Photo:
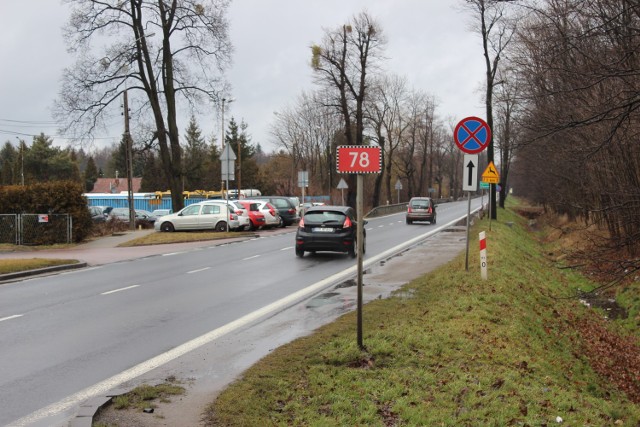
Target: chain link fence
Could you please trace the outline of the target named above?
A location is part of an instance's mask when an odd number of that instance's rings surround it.
[[[68,214],[0,214],[0,243],[5,243],[17,245],[46,245],[60,243],[71,243],[72,239],[72,217]]]

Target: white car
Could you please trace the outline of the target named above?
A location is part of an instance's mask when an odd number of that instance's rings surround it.
[[[233,212],[235,212],[238,218],[238,226],[236,227],[231,226],[229,230],[237,231],[241,231],[250,228],[250,219],[248,213],[243,206],[239,204],[232,200],[228,201],[224,199],[211,199],[213,200],[208,200],[202,203],[218,203],[228,205]]]
[[[282,219],[278,212],[278,210],[266,200],[255,200],[255,203],[258,203],[259,211],[265,216],[265,224],[263,227],[264,229],[278,227],[282,227]]]
[[[239,227],[238,217],[234,211],[225,203],[212,203],[207,201],[192,204],[173,214],[166,215],[159,218],[154,224],[155,231],[163,231],[167,232],[189,230],[213,230],[223,232]]]

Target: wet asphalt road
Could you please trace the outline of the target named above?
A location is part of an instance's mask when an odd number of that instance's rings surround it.
[[[221,387],[268,350],[303,334],[353,308],[353,288],[346,279],[334,278],[334,284],[325,284],[325,289],[333,289],[327,292],[320,292],[313,297],[279,312],[278,316],[268,315],[266,319],[258,316],[245,324],[237,327],[232,334],[221,334],[211,341],[204,342],[176,358],[166,357],[155,366],[147,366],[126,376],[117,377],[116,373],[127,371],[126,367],[137,359],[143,365],[149,356],[140,355],[140,343],[150,348],[150,354],[157,354],[162,348],[171,349],[179,348],[184,339],[184,328],[193,329],[191,335],[200,337],[208,331],[218,330],[238,316],[237,311],[244,305],[251,310],[244,293],[233,294],[233,287],[242,276],[250,274],[251,270],[242,268],[246,265],[253,265],[253,270],[277,277],[289,274],[297,279],[281,290],[282,294],[274,296],[275,282],[266,278],[262,284],[250,280],[241,282],[257,300],[276,300],[347,267],[353,262],[344,258],[306,257],[302,260],[280,261],[273,265],[277,251],[285,251],[285,257],[293,256],[292,244],[293,239],[291,228],[269,235],[272,239],[258,239],[244,243],[236,241],[220,242],[214,247],[204,246],[202,242],[169,248],[105,248],[105,241],[77,252],[67,251],[70,258],[82,259],[95,266],[122,261],[123,272],[114,275],[110,267],[91,271],[91,280],[98,285],[88,286],[82,283],[81,275],[58,275],[47,287],[51,289],[73,286],[71,290],[78,305],[65,296],[48,295],[47,305],[57,307],[63,304],[72,312],[80,312],[82,316],[98,316],[104,325],[115,326],[113,334],[106,329],[97,337],[89,335],[83,336],[82,328],[71,331],[69,335],[42,327],[41,321],[36,323],[40,329],[26,330],[29,336],[33,336],[32,344],[23,342],[23,335],[6,334],[9,341],[14,340],[13,353],[5,353],[1,360],[14,358],[26,352],[22,346],[31,345],[37,341],[42,350],[27,352],[39,354],[55,354],[71,347],[81,338],[76,357],[56,363],[48,361],[46,370],[86,372],[61,383],[57,373],[45,384],[39,384],[39,394],[32,397],[29,403],[48,408],[45,412],[40,411],[38,417],[26,418],[27,425],[51,425],[67,417],[77,407],[57,402],[46,406],[52,395],[83,397],[72,391],[85,384],[99,383],[99,378],[112,378],[101,388],[86,391],[86,396],[103,393],[105,389],[128,387],[151,379],[166,378],[168,372],[179,378],[196,378],[191,393],[198,396],[200,391],[210,397],[211,391]],[[24,360],[17,366],[2,363],[4,367],[0,401],[21,404],[3,391],[16,390],[19,383],[37,383],[42,381],[42,370],[34,370],[28,365],[37,361]],[[437,250],[427,252],[439,254],[446,259],[428,263],[445,262],[460,251],[460,233],[439,233],[451,238],[444,243],[434,236],[429,246],[439,245]],[[387,295],[390,287],[402,285],[395,271],[393,284],[386,276],[379,285],[373,281],[376,264],[368,266],[366,293],[375,298]],[[220,277],[215,270],[208,271],[211,267],[196,268],[196,264],[204,265],[211,256],[229,258],[216,260],[222,264],[232,265],[232,270],[222,275],[228,282],[228,287],[210,287]],[[110,300],[121,308],[112,311],[111,303],[92,305],[82,313],[81,304],[101,298],[93,296],[97,290],[104,290],[101,294],[118,295]],[[203,296],[192,295],[181,301],[182,292],[174,293],[177,278],[187,285],[197,275],[205,279],[188,286]],[[101,364],[83,371],[83,359],[105,358]],[[374,227],[384,228],[398,225],[396,220],[371,221]],[[369,238],[368,255],[382,252],[382,246]],[[404,266],[401,270],[418,274],[426,264],[423,259],[412,268]],[[147,260],[155,262],[153,269],[135,276]],[[259,252],[244,259],[240,257],[249,244]],[[187,252],[190,258],[198,258],[195,264],[184,265],[187,261],[179,256]],[[228,255],[223,251],[212,252],[217,248],[233,247],[239,250]],[[139,286],[154,291],[151,301],[148,294],[137,294]],[[170,280],[164,280],[179,268],[187,273]],[[28,288],[27,283],[37,287],[44,278],[23,283],[19,288]],[[193,297],[205,300],[206,304],[199,308],[193,305]],[[139,310],[157,313],[148,319],[139,315]],[[2,301],[11,304],[12,295],[5,291]],[[283,265],[293,265],[292,272],[279,272]],[[160,329],[163,341],[157,341],[157,325],[167,325]],[[390,268],[393,260],[381,262],[380,268]],[[221,316],[215,323],[209,323],[213,312]],[[36,305],[31,308],[37,313],[45,309]],[[456,248],[450,254],[440,246]],[[405,261],[411,258],[403,255],[394,259]],[[8,306],[0,306],[0,318]],[[128,261],[141,257],[146,260],[133,262]],[[148,309],[142,307],[157,299]],[[19,372],[24,366],[25,374],[20,377]],[[301,274],[306,279],[305,283],[300,283]],[[9,422],[16,417],[0,420]],[[78,323],[71,319],[62,322]],[[108,262],[98,256],[109,257]],[[125,301],[131,309],[124,308]],[[414,250],[422,246],[414,244]],[[204,366],[197,361],[205,360]],[[212,357],[217,363],[211,365]],[[276,268],[271,274],[269,268]],[[12,325],[24,325],[17,322]],[[49,412],[56,412],[52,417]]]

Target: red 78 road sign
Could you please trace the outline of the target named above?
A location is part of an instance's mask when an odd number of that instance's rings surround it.
[[[338,146],[336,162],[338,173],[354,173],[358,174],[375,173],[380,173],[382,161],[381,151],[381,147],[365,146]]]

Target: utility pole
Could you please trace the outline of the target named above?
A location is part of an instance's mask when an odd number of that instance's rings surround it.
[[[135,230],[135,212],[133,195],[132,176],[132,169],[133,165],[132,160],[132,148],[129,123],[129,117],[128,98],[127,89],[125,89],[123,94],[124,124],[125,129],[124,134],[126,150],[126,162],[127,176],[128,194],[129,218],[129,226],[131,230]]]

